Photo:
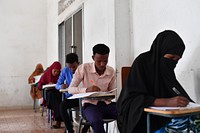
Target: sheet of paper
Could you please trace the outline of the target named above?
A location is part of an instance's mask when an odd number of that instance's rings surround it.
[[[200,104],[190,102],[186,107],[160,107],[150,106],[149,108],[155,109],[158,110],[173,110],[186,109],[196,108],[200,107]]]
[[[45,88],[52,88],[56,86],[56,84],[47,84],[42,86],[43,90]]]
[[[38,83],[42,75],[37,75],[39,76],[34,76],[35,82],[36,83]]]
[[[67,99],[71,99],[82,98],[92,96],[98,96],[111,95],[112,93],[113,92],[117,90],[117,88],[110,91],[106,92],[93,92],[83,93],[75,94],[72,96]]]
[[[89,92],[87,93],[83,93],[75,94],[72,96],[67,99],[72,99],[83,98],[91,95],[97,93],[95,92]]]
[[[64,89],[61,89],[58,91],[63,92],[68,92],[68,88]]]

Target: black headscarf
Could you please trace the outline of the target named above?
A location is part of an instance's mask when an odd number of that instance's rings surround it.
[[[170,54],[177,55],[181,57],[184,51],[185,46],[182,40],[178,34],[171,30],[167,30],[158,34],[153,43],[151,47],[150,51],[141,54],[137,57],[133,63],[125,84],[122,89],[121,93],[117,102],[117,107],[119,114],[118,120],[117,121],[119,129],[121,133],[146,133],[146,115],[144,112],[144,108],[150,106],[156,98],[168,98],[180,95],[185,97],[192,101],[181,85],[180,85],[175,76],[174,69],[176,67],[177,61],[171,60],[173,59],[169,59],[162,57],[166,54]],[[152,119],[156,121],[156,125],[151,125],[152,130],[158,129],[169,121],[169,119],[161,119],[156,116]],[[175,88],[176,91],[172,90]]]

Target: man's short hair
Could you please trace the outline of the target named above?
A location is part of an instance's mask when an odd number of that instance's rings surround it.
[[[109,54],[110,50],[109,47],[104,44],[96,44],[93,48],[93,55],[95,55],[97,53],[102,55]]]
[[[78,55],[75,53],[70,53],[66,55],[66,63],[74,64],[72,63],[76,62],[78,63],[79,62],[78,59]]]

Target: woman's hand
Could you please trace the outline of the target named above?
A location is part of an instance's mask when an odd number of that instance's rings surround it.
[[[188,105],[189,101],[188,99],[182,96],[175,96],[177,97],[173,97],[166,100],[166,105],[172,107],[184,107]]]
[[[153,106],[159,106],[174,107],[184,107],[188,105],[189,101],[188,99],[182,96],[175,96],[177,97],[167,98],[159,98],[155,100],[154,99]]]
[[[92,86],[87,88],[86,91],[87,92],[91,92],[100,91],[100,88],[94,85]]]

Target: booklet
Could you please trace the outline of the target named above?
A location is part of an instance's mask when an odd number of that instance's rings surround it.
[[[83,93],[75,94],[72,96],[67,99],[70,99],[85,98],[86,97],[94,97],[109,96],[113,96],[114,95],[113,92],[117,90],[117,88],[110,91],[104,92],[96,91],[98,92],[91,92]]]

